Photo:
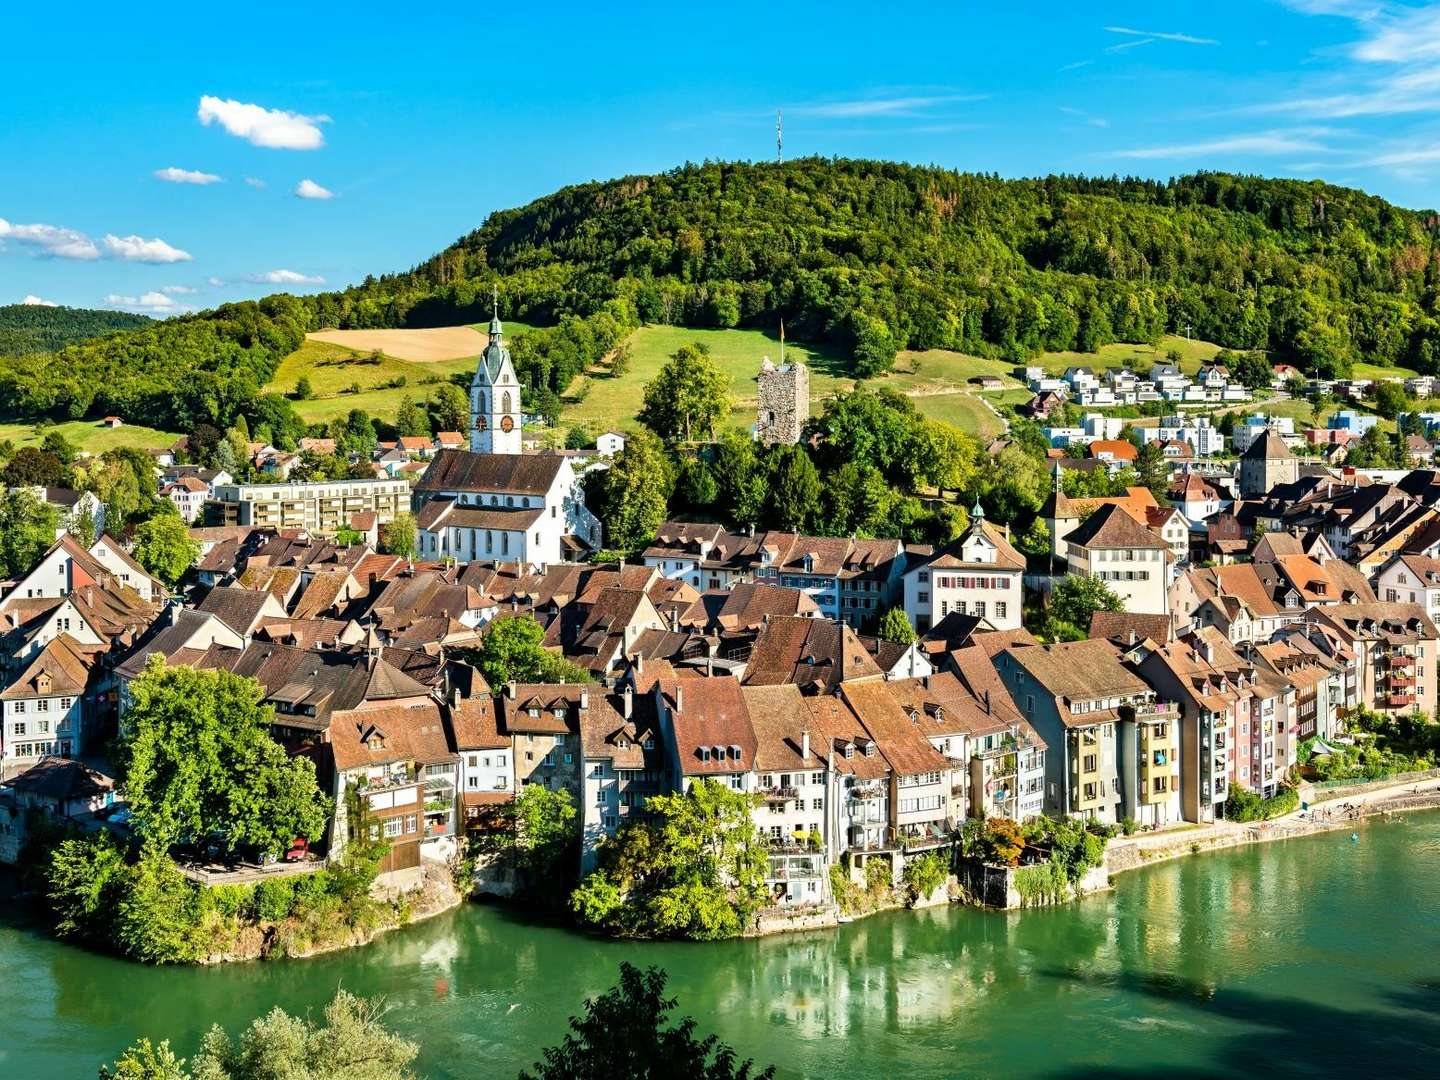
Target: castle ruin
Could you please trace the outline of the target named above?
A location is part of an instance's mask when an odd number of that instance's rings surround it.
[[[754,437],[764,445],[797,444],[803,428],[810,415],[809,371],[804,364],[796,362],[784,362],[777,367],[767,356],[763,359],[758,379],[758,405]]]

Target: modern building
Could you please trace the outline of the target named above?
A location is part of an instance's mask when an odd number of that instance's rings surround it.
[[[347,526],[355,513],[374,512],[379,523],[387,523],[410,508],[410,486],[407,480],[378,478],[272,484],[238,484],[216,485],[206,515],[211,525],[234,525],[308,530],[314,532],[333,533]]]

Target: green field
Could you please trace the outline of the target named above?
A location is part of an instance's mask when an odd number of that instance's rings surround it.
[[[433,384],[456,374],[474,372],[476,358],[423,362],[402,360],[382,353],[374,360],[371,353],[309,339],[283,361],[265,390],[291,395],[300,377],[308,376],[315,398],[294,402],[297,413],[308,422],[324,422],[359,408],[376,418],[392,419],[403,397],[407,394],[419,402],[433,393]],[[507,336],[533,329],[524,323],[506,322]],[[401,377],[406,381],[403,387],[387,386]],[[360,393],[349,393],[350,386],[359,384]]]
[[[39,426],[22,422],[0,424],[0,440],[9,440],[18,447],[39,445],[47,433],[58,432],[83,452],[97,455],[116,448],[152,449],[169,448],[180,435],[142,426],[127,424],[115,429],[104,428],[98,421],[84,420]]]

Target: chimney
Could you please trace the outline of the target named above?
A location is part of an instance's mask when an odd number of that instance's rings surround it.
[[[674,694],[674,712],[681,712],[683,708],[683,687],[677,683]]]
[[[506,684],[505,691],[505,697],[511,700],[515,699],[516,689],[515,683],[511,682]]]
[[[624,690],[622,696],[622,703],[623,717],[628,721],[632,716],[633,710],[634,692],[632,687],[628,686]]]
[[[992,713],[991,693],[989,689],[985,689],[983,697],[986,714],[988,715]]]
[[[810,752],[811,748],[809,730],[802,731],[801,748],[801,753],[802,761],[808,762],[810,758]]]
[[[451,693],[452,705],[457,708],[460,704],[462,699],[459,687],[454,687]]]
[[[588,707],[588,691],[582,690],[580,694],[579,703],[579,708],[583,713]]]

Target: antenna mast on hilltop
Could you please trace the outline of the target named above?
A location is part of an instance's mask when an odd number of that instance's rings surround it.
[[[783,116],[781,110],[777,109],[776,135],[777,143],[777,163],[783,163]]]

